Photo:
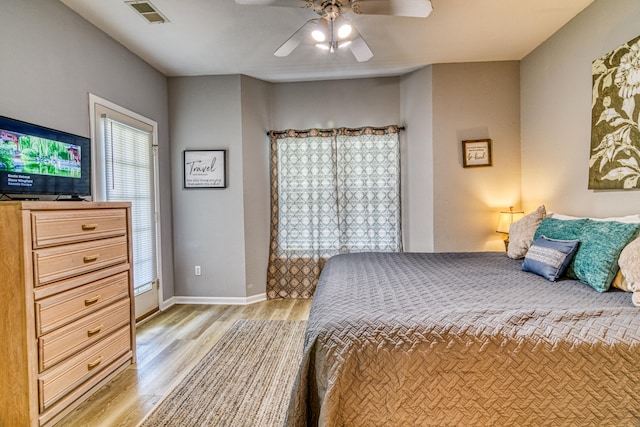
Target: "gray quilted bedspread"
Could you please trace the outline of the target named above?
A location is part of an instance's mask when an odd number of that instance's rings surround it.
[[[520,271],[521,261],[510,260],[504,253],[417,253],[391,254],[370,253],[335,256],[326,263],[315,294],[306,334],[303,358],[290,401],[286,425],[291,426],[532,426],[553,425],[640,426],[640,308],[632,306],[630,294],[614,291],[601,294],[575,280],[563,280],[553,283],[533,274]]]

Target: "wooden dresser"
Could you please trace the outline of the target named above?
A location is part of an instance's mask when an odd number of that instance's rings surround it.
[[[0,343],[0,426],[42,426],[54,424],[117,374],[135,361],[135,327],[131,262],[132,253],[130,203],[82,202],[0,202]]]

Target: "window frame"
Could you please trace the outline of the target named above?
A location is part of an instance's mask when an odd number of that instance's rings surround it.
[[[158,156],[159,141],[158,136],[158,126],[157,122],[100,97],[90,93],[89,98],[91,145],[92,159],[92,197],[93,201],[106,201],[106,188],[104,153],[104,133],[100,125],[100,118],[103,113],[107,113],[117,120],[134,127],[144,126],[152,134],[152,161],[154,189],[154,213],[156,241],[155,246],[157,270],[157,280],[159,284],[163,284],[162,271],[162,254],[160,206]],[[162,309],[164,299],[162,285],[158,289],[158,306]]]

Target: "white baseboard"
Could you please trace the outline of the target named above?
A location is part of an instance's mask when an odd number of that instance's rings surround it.
[[[175,299],[175,297],[172,297],[165,301],[160,301],[159,308],[162,311],[167,309],[176,304]]]
[[[199,297],[175,296],[165,301],[160,304],[160,309],[164,310],[176,304],[192,304],[215,305],[247,305],[263,301],[266,301],[266,293],[256,295],[247,297]]]
[[[267,296],[266,293],[261,293],[263,294],[259,294],[244,298],[247,300],[246,304],[251,304],[259,302],[266,301],[267,300]]]

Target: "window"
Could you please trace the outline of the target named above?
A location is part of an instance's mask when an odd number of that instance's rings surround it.
[[[153,178],[153,153],[151,133],[147,130],[134,127],[103,115],[102,122],[104,137],[105,191],[106,201],[130,201],[132,205],[132,224],[134,287],[135,295],[150,290],[157,279],[156,252],[155,209]]]
[[[315,251],[321,251],[327,254],[336,252],[340,245],[339,240],[337,190],[336,180],[337,176],[334,148],[335,142],[333,137],[317,137],[312,139],[302,138],[286,138],[278,141],[278,184],[279,216],[278,243],[284,252],[301,255]]]
[[[338,210],[341,253],[369,251],[396,252],[401,250],[400,205],[400,159],[398,133],[369,134],[337,135],[338,193]]]
[[[384,128],[372,128],[271,132],[272,184],[272,214],[271,247],[267,291],[269,297],[310,297],[322,267],[328,258],[339,253],[372,251],[395,252],[402,250],[400,218],[400,152],[397,126]]]

